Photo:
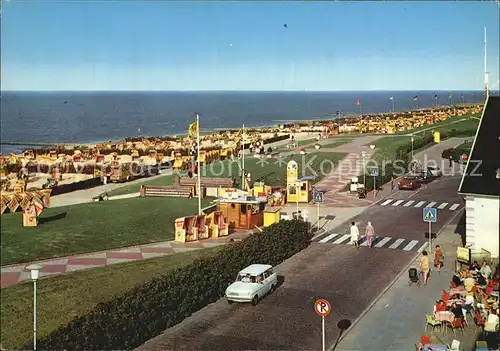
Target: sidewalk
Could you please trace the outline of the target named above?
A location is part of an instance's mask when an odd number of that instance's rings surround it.
[[[30,271],[25,268],[34,263],[44,266],[40,272],[40,277],[44,277],[81,270],[102,267],[119,263],[136,261],[178,253],[208,248],[227,244],[228,240],[232,238],[236,239],[246,237],[251,231],[237,231],[226,237],[214,238],[198,241],[183,243],[172,241],[161,242],[89,253],[31,262],[10,265],[1,267],[0,287],[2,288],[20,283],[30,279]]]
[[[443,268],[440,273],[433,269],[427,286],[408,285],[408,269],[404,269],[393,285],[378,299],[358,321],[352,321],[353,327],[338,344],[335,351],[370,350],[414,350],[414,344],[418,344],[422,335],[430,335],[430,329],[425,333],[425,313],[432,314],[433,306],[440,297],[442,289],[448,290],[450,281],[455,270],[456,247],[461,245],[461,237],[455,233],[456,222],[444,228],[431,245],[439,244],[443,250],[445,259]],[[452,330],[448,330],[446,334],[440,332],[436,328],[436,336],[433,336],[432,342],[438,344],[446,343],[450,345],[453,339],[461,341],[460,350],[467,350],[474,349],[477,334],[475,325],[469,314],[467,318],[470,326],[466,326],[464,335],[458,330],[455,337]],[[418,267],[419,254],[414,261],[407,268]]]

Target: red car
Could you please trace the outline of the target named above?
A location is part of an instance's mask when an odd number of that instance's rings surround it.
[[[417,177],[415,176],[405,176],[398,184],[399,191],[400,190],[415,190],[421,187],[421,183]]]

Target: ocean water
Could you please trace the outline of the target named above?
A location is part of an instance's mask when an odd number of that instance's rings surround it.
[[[94,142],[141,135],[154,136],[178,134],[186,132],[188,124],[195,119],[195,111],[200,113],[200,126],[202,131],[226,128],[237,128],[244,124],[248,126],[263,126],[279,124],[278,120],[284,121],[333,118],[338,110],[343,114],[360,114],[360,108],[356,104],[356,99],[360,99],[364,114],[386,112],[392,110],[392,102],[389,97],[394,96],[395,110],[405,110],[417,108],[413,97],[418,93],[420,107],[430,107],[438,102],[432,98],[439,93],[439,104],[449,104],[449,92],[387,92],[376,92],[3,92],[1,98],[1,141],[9,142]],[[466,103],[483,101],[482,92],[464,91],[454,91],[452,95],[452,103],[462,103],[461,93]],[[2,145],[1,154],[19,151],[23,147]]]

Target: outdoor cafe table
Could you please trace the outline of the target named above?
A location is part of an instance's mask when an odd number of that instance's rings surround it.
[[[462,305],[464,303],[463,300],[459,299],[451,299],[447,301],[446,300],[446,305],[449,306],[450,306],[454,303],[456,303],[458,305]]]
[[[449,350],[449,349],[446,345],[434,344],[428,344],[424,346],[424,351],[442,351]]]
[[[454,321],[455,317],[454,313],[453,313],[450,311],[439,311],[434,313],[434,317],[437,321],[442,322],[448,322],[452,323]]]
[[[467,289],[463,288],[452,288],[451,290],[450,288],[449,295],[452,296],[459,295],[465,297],[467,295],[468,291]]]

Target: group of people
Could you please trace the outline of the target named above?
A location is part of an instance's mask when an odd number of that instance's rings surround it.
[[[350,242],[354,247],[359,248],[360,234],[359,229],[354,221],[351,223],[350,234]],[[373,244],[373,240],[375,236],[375,230],[371,223],[372,222],[368,222],[365,230],[365,234],[367,245],[370,249],[371,248]]]
[[[430,274],[431,269],[430,266],[430,261],[428,252],[424,250],[421,257],[420,262],[419,268],[423,278],[424,285],[428,285],[427,284]],[[439,273],[444,264],[444,254],[440,246],[436,244],[434,251],[434,260],[433,265]]]

